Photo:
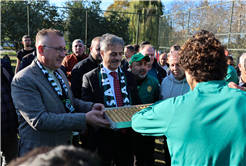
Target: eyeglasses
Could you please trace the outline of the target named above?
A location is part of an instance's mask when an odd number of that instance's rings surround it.
[[[24,40],[25,42],[29,41],[28,42],[32,41],[30,39],[28,40]]]
[[[57,47],[43,46],[41,47],[46,47],[55,49],[58,54],[61,54],[64,50],[65,55],[67,51],[67,49],[66,48],[58,47]]]

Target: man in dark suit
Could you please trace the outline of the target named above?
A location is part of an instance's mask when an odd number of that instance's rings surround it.
[[[71,73],[72,73],[71,84],[71,88],[73,92],[75,98],[81,99],[82,85],[82,79],[84,74],[98,67],[102,60],[102,58],[100,54],[100,37],[95,37],[91,42],[90,53],[89,57],[77,63],[74,67]]]
[[[103,103],[105,107],[116,107],[132,105],[139,104],[141,103],[140,99],[138,95],[136,83],[134,75],[126,70],[119,67],[121,62],[123,53],[124,41],[120,38],[114,35],[110,34],[106,34],[101,37],[100,42],[100,52],[103,59],[103,63],[97,68],[87,73],[83,76],[82,97],[83,100],[87,101]],[[133,131],[129,128],[113,131],[115,130],[100,128],[91,128],[89,134],[89,149],[93,151],[97,151],[99,155],[103,161],[103,166],[110,166],[112,159],[117,166],[129,166],[133,164],[133,156],[130,137]]]
[[[91,42],[90,53],[89,57],[79,62],[74,66],[72,71],[71,72],[72,77],[71,78],[71,88],[75,98],[81,99],[82,87],[82,79],[84,74],[98,67],[102,60],[102,58],[100,54],[100,37],[95,37]],[[88,130],[86,130],[86,132],[82,134],[81,132],[79,135],[74,135],[72,144],[77,147],[87,148],[88,144]],[[80,140],[82,143],[82,145],[80,144],[79,143]]]
[[[37,58],[27,67],[16,74],[11,84],[12,91],[11,93],[18,117],[19,126],[20,146],[19,154],[20,156],[37,147],[46,146],[69,145],[71,144],[72,131],[85,132],[86,123],[91,125],[105,127],[110,124],[97,116],[103,115],[103,111],[98,111],[105,107],[101,104],[95,104],[91,102],[86,102],[74,98],[67,79],[65,75],[60,69],[62,61],[65,56],[66,47],[63,35],[59,30],[51,29],[43,29],[38,32],[36,38]]]

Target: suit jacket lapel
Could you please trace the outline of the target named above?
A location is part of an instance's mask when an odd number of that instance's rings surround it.
[[[53,87],[52,87],[50,83],[40,69],[34,61],[33,61],[31,65],[32,70],[33,72],[36,76],[37,81],[41,83],[50,93],[54,98],[59,106],[61,108],[62,112],[66,112],[66,111],[63,104],[60,99]],[[49,95],[48,93],[47,95]]]

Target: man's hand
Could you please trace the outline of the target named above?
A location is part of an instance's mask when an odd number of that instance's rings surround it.
[[[105,119],[104,120],[102,116],[104,111],[92,110],[90,111],[85,114],[86,116],[86,123],[96,127],[100,127],[109,128],[110,126],[109,122]]]
[[[227,85],[231,88],[232,88],[244,90],[244,87],[240,86],[233,82],[231,82]]]
[[[100,111],[104,109],[106,107],[102,104],[100,103],[97,103],[93,104],[93,105],[91,109],[92,110],[96,110]]]

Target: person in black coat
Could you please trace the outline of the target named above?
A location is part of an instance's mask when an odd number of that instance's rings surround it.
[[[96,37],[92,40],[90,50],[91,52],[88,58],[85,59],[76,64],[73,69],[71,73],[72,73],[71,84],[72,91],[74,95],[75,98],[81,99],[82,87],[82,79],[84,74],[98,67],[98,64],[100,64],[102,60],[102,58],[100,54],[100,37]]]
[[[100,54],[100,37],[95,37],[91,42],[90,53],[89,57],[77,63],[73,68],[71,72],[72,77],[71,78],[71,88],[75,98],[81,99],[82,89],[82,79],[84,74],[98,67],[98,64],[100,64],[102,60],[102,58]],[[72,144],[77,147],[81,147],[85,149],[87,149],[88,145],[88,130],[86,130],[86,132],[82,134],[80,133],[79,137],[81,142],[82,142],[82,145],[79,144],[79,141],[78,136],[73,136],[73,142]]]
[[[106,108],[109,107],[115,107],[131,105],[141,104],[141,101],[138,95],[136,82],[133,74],[119,67],[122,57],[123,53],[124,41],[120,38],[114,35],[110,34],[106,34],[101,37],[100,44],[100,52],[104,62],[95,69],[87,73],[83,76],[82,95],[82,100],[86,101],[90,101],[97,102],[104,104]],[[88,146],[89,150],[93,151],[97,151],[98,155],[102,158],[103,166],[110,166],[112,159],[117,166],[129,166],[133,165],[133,154],[131,142],[131,136],[133,131],[131,128],[127,128],[119,130],[106,129],[100,128],[92,128],[91,126],[89,133],[89,142]],[[121,87],[118,90],[117,87]]]

